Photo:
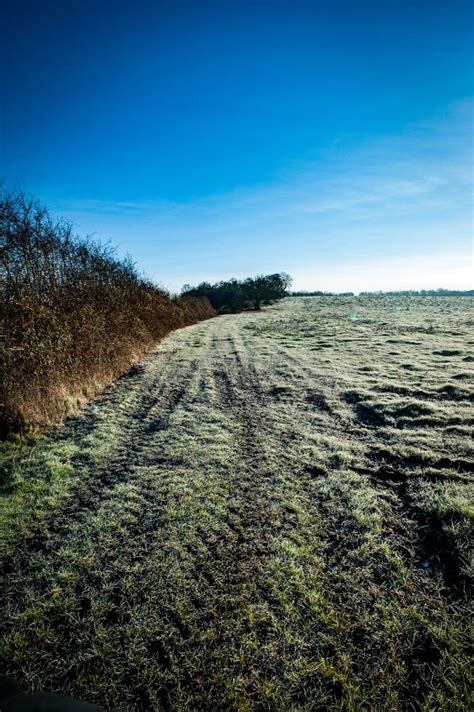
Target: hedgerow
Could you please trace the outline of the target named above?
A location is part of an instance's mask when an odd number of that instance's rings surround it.
[[[1,318],[0,353],[0,431],[24,430],[58,423],[68,413],[109,384],[157,341],[173,329],[213,316],[215,312],[207,300],[195,297],[175,298],[138,273],[130,259],[118,259],[111,248],[75,236],[70,223],[53,219],[46,208],[20,193],[3,191],[0,195],[0,292]]]

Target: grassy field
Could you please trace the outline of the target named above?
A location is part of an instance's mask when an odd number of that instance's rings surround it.
[[[290,298],[262,312],[224,316],[177,331],[53,437],[3,445],[1,523],[3,569],[0,666],[28,688],[61,690],[111,709],[149,710],[468,710],[470,685],[468,615],[473,509],[473,300],[460,298]]]

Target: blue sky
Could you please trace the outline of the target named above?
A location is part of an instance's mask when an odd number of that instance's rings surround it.
[[[0,173],[7,181],[42,199],[55,213],[72,219],[79,234],[91,233],[118,246],[119,254],[130,253],[141,269],[175,291],[187,282],[285,270],[294,276],[296,288],[345,290],[472,286],[472,3],[464,0],[268,1],[163,2],[147,0],[2,0],[2,57]]]

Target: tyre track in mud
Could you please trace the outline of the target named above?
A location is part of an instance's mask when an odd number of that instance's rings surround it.
[[[209,585],[210,607],[217,614],[234,615],[233,608],[242,605],[242,599],[238,600],[245,585],[256,580],[255,574],[260,562],[270,550],[271,536],[271,521],[274,514],[269,485],[272,473],[267,461],[264,442],[268,426],[264,423],[260,385],[251,364],[246,363],[233,349],[234,341],[224,340],[214,335],[211,344],[212,362],[207,375],[201,381],[200,388],[207,386],[212,393],[213,404],[225,415],[232,418],[234,429],[233,449],[238,465],[235,471],[231,472],[225,486],[226,508],[222,522],[221,540],[217,549],[205,529],[198,533],[207,553],[192,551],[198,560],[197,568]],[[229,605],[229,589],[235,592],[235,606]],[[222,644],[223,640],[217,640],[216,645]]]
[[[214,395],[218,409],[231,415],[238,425],[235,445],[240,465],[227,485],[228,512],[223,522],[221,542],[217,542],[204,526],[196,529],[196,543],[187,545],[186,575],[191,581],[204,580],[205,597],[194,601],[200,619],[209,621],[219,633],[202,655],[219,656],[236,644],[232,625],[222,626],[220,618],[241,623],[243,608],[262,597],[256,585],[258,568],[271,549],[272,504],[268,487],[271,474],[266,463],[263,444],[267,429],[264,425],[259,381],[253,366],[232,350],[234,342],[226,349],[219,348],[219,338],[215,335],[197,360],[190,359],[177,367],[172,363],[151,377],[143,376],[144,392],[129,417],[130,426],[122,435],[113,455],[100,469],[83,469],[84,478],[71,491],[72,496],[47,524],[16,548],[14,565],[5,580],[4,599],[14,606],[15,588],[26,575],[38,596],[49,589],[48,580],[54,571],[56,577],[62,565],[58,554],[68,539],[78,553],[87,541],[86,529],[89,521],[111,498],[119,485],[135,482],[144,498],[139,521],[128,527],[128,560],[143,561],[160,553],[160,547],[166,546],[167,504],[172,472],[164,472],[157,490],[156,485],[163,454],[163,445],[154,442],[154,436],[167,428],[171,417],[186,401],[192,404],[198,394],[207,399],[206,387],[215,384]],[[175,656],[181,657],[185,671],[187,654],[201,644],[193,631],[174,609],[173,601],[166,596],[157,604],[156,613],[175,634]],[[71,629],[65,644],[74,646],[74,630],[79,634],[89,618],[91,589],[104,587],[104,578],[99,569],[85,572],[76,586],[78,625],[67,624]],[[119,579],[112,577],[108,593],[103,593],[110,601],[108,617],[112,623],[118,615],[122,624],[131,619],[123,613],[126,596]],[[133,593],[133,606],[146,605],[153,579],[146,577],[141,588]],[[171,656],[166,644],[156,641],[165,669]],[[203,670],[203,679],[198,682],[188,679],[189,690],[196,688],[203,694],[207,686]],[[101,569],[106,569],[113,551],[101,553]],[[153,707],[143,689],[140,694],[144,710]],[[170,701],[165,689],[160,694],[161,704],[165,709]],[[156,542],[148,537],[161,526],[162,533]],[[211,367],[199,368],[209,358],[208,346],[212,348]],[[156,473],[148,475],[139,468],[156,466]],[[125,378],[118,386],[118,390],[128,390]],[[212,696],[220,693],[208,688],[210,709]],[[209,336],[222,327],[209,325]],[[158,358],[160,354],[147,357],[148,365]],[[65,626],[65,621],[59,618],[55,625]]]
[[[265,385],[254,366],[253,355],[239,335],[231,331],[227,339],[213,337],[212,350],[216,355],[208,377],[215,386],[215,401],[219,410],[231,417],[235,435],[234,448],[238,464],[227,485],[227,507],[222,519],[221,538],[217,551],[203,531],[201,540],[206,548],[206,553],[196,550],[191,551],[207,584],[206,619],[219,633],[205,651],[207,664],[211,667],[226,664],[228,678],[246,678],[250,681],[267,671],[269,676],[277,675],[283,664],[285,648],[280,646],[274,620],[281,612],[281,603],[274,596],[269,580],[272,561],[277,553],[275,543],[277,539],[291,539],[298,525],[295,515],[287,506],[287,482],[276,483],[275,458],[270,456],[272,448],[272,423],[267,407]],[[203,677],[198,686],[201,709],[238,709],[226,701],[226,692],[218,687],[215,682]],[[266,708],[264,700],[254,684],[247,684],[241,691],[255,709]],[[247,618],[248,610],[268,611],[256,625]],[[236,662],[241,656],[240,648],[246,639],[253,641],[246,658]],[[197,685],[194,679],[189,686]]]
[[[16,568],[22,570],[31,552],[53,555],[62,545],[73,529],[92,516],[109,497],[117,486],[128,481],[146,457],[146,451],[149,447],[149,438],[155,433],[166,428],[172,415],[181,403],[197,370],[197,361],[190,360],[186,365],[187,370],[178,374],[172,364],[166,364],[163,370],[149,380],[146,369],[140,372],[139,377],[143,384],[139,401],[134,410],[129,414],[128,427],[120,436],[112,457],[98,467],[79,456],[79,466],[80,476],[69,492],[69,496],[59,511],[56,510],[47,525],[32,531],[23,544],[23,557],[18,557],[19,551],[15,552]],[[1,573],[6,576],[13,568],[13,557],[7,557],[2,561]],[[117,383],[119,392],[127,391],[127,373]],[[149,364],[161,359],[159,351],[146,357],[144,362]],[[156,452],[152,455],[159,461],[160,453]],[[100,397],[96,403],[96,407],[101,408]]]
[[[214,367],[212,376],[217,386],[219,408],[231,414],[237,427],[237,437],[235,446],[240,462],[240,468],[232,483],[231,503],[230,508],[234,515],[233,520],[227,519],[226,523],[237,536],[237,548],[233,547],[228,551],[229,561],[227,565],[236,585],[249,574],[268,551],[270,543],[271,515],[269,480],[272,475],[267,463],[264,444],[265,428],[261,412],[262,402],[259,393],[259,384],[253,372],[238,355],[230,355],[229,351],[224,356],[225,369],[218,362]]]

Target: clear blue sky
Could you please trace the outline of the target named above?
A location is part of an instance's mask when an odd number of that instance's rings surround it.
[[[0,49],[2,57],[0,174],[10,183],[42,199],[55,213],[73,219],[78,233],[92,233],[117,245],[120,254],[130,253],[144,271],[174,290],[186,282],[284,270],[294,275],[296,288],[369,289],[404,287],[469,287],[472,255],[472,2],[465,0],[330,0],[219,1],[101,0],[2,0]]]

